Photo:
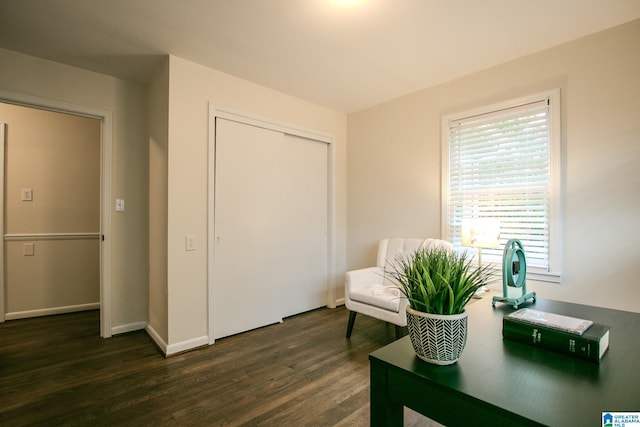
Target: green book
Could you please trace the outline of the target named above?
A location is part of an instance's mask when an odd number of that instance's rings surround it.
[[[522,321],[505,315],[503,322],[503,337],[512,340],[553,351],[599,363],[605,354],[609,346],[609,327],[605,325],[594,323],[580,335]]]

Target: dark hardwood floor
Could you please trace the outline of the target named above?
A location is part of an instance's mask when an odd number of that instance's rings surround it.
[[[143,330],[104,339],[99,337],[99,312],[94,311],[10,321],[0,325],[0,426],[49,425],[103,425],[218,426],[222,425],[273,426],[369,426],[369,353],[391,342],[395,336],[394,327],[362,315],[358,316],[351,340],[344,338],[348,312],[343,307],[335,309],[320,309],[288,318],[282,323],[219,340],[214,345],[167,358],[163,357]],[[432,426],[433,422],[406,409],[405,426]]]

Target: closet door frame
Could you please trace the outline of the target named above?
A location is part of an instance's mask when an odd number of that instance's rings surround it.
[[[328,148],[327,165],[327,257],[327,307],[336,308],[335,271],[336,237],[335,160],[334,135],[320,131],[273,119],[248,113],[209,102],[208,155],[208,193],[207,270],[208,306],[208,328],[209,344],[213,344],[215,340],[213,336],[213,314],[214,276],[213,267],[215,259],[215,163],[216,131],[216,118],[222,118],[238,122],[326,143]]]

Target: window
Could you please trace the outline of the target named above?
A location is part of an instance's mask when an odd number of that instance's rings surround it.
[[[527,258],[528,278],[558,282],[560,277],[561,234],[560,183],[560,90],[549,92],[443,118],[443,236],[453,243],[456,249],[462,249],[461,228],[463,219],[495,218],[500,221],[500,248],[482,248],[483,262],[501,263],[503,247],[509,239],[518,239],[523,244]]]

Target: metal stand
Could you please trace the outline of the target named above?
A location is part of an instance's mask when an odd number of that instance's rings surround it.
[[[512,305],[515,309],[529,299],[536,301],[536,292],[527,292],[526,287],[526,259],[523,247],[520,241],[516,239],[511,239],[506,243],[503,255],[503,265],[502,269],[503,285],[503,296],[494,296],[491,305],[495,307],[496,302],[500,302]],[[509,297],[508,291],[508,287],[522,288],[522,292],[521,296]]]

